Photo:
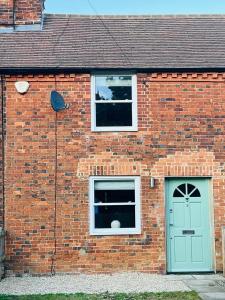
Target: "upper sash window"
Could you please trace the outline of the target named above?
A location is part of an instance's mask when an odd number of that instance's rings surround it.
[[[92,75],[92,131],[137,131],[137,88],[136,75],[109,75],[106,74],[102,75]]]

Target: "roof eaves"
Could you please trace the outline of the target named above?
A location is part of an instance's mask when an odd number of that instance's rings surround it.
[[[76,67],[72,67],[68,68],[62,67],[58,68],[50,67],[52,68],[43,67],[39,67],[31,68],[33,67],[25,68],[0,68],[0,74],[4,75],[21,74],[27,75],[30,74],[36,75],[34,74],[59,74],[66,73],[64,74],[75,73],[93,73],[99,71],[123,71],[125,70],[133,72],[137,72],[160,73],[164,72],[177,73],[199,72],[203,73],[210,72],[225,72],[225,66],[221,67],[199,67],[177,68],[164,68],[138,67],[134,68],[114,67],[101,68],[91,67],[82,67],[84,68]]]

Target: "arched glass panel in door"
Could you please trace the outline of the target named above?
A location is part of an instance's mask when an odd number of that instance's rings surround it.
[[[174,190],[173,197],[201,197],[201,195],[199,189],[193,185],[189,183],[184,183],[180,185]]]

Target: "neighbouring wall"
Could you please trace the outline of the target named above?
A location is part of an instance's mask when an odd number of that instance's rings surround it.
[[[4,98],[4,83],[3,76],[0,75],[0,227],[4,228],[4,189],[3,185],[4,175],[4,169],[3,157],[4,153],[3,148],[3,122],[2,117],[3,119],[3,103],[5,99]]]
[[[3,26],[27,25],[40,24],[42,20],[42,15],[44,7],[44,0],[0,0],[0,28],[5,27]]]
[[[0,0],[0,26],[5,25],[10,25],[14,23],[13,6],[13,0]]]
[[[5,188],[6,192],[5,223],[7,234],[7,272],[18,273],[85,272],[91,273],[125,271],[140,271],[156,273],[166,273],[164,178],[168,176],[212,176],[216,267],[222,271],[221,226],[225,224],[225,179],[224,122],[225,100],[225,74],[179,74],[175,73],[147,74],[138,74],[138,132],[91,132],[90,85],[90,74],[82,74],[36,76],[18,77],[8,76],[6,86],[6,125],[7,137],[5,147]],[[90,175],[141,175],[142,232],[140,235],[111,236],[89,236],[89,215],[88,182]],[[50,107],[50,91],[56,88],[63,95],[70,108],[57,114]],[[21,95],[16,92],[14,82],[22,79],[29,80],[30,88],[27,94]],[[156,177],[156,185],[154,189],[149,188],[149,176]]]

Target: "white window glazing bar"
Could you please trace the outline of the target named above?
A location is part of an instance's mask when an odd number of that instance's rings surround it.
[[[95,181],[95,190],[134,190],[135,188],[135,184],[134,180],[132,181]]]
[[[99,104],[112,103],[133,103],[133,100],[129,100],[125,99],[126,100],[95,100],[95,103]]]
[[[126,76],[130,75],[131,76],[132,84],[132,99],[130,100],[97,100],[95,99],[96,95],[96,77],[101,76],[108,75],[104,73],[100,74],[102,75],[94,75],[94,73],[91,77],[91,127],[92,131],[100,132],[109,131],[115,132],[118,131],[137,131],[138,129],[138,122],[137,101],[137,78],[136,74],[112,74],[112,76]],[[132,125],[130,126],[96,126],[96,104],[104,104],[104,103],[108,104],[113,103],[131,103],[132,105]]]
[[[124,203],[95,203],[94,206],[134,206],[137,204],[133,202],[126,202]]]
[[[90,234],[93,235],[118,235],[137,234],[141,234],[141,204],[140,193],[141,189],[140,184],[140,177],[138,176],[110,176],[106,177],[102,176],[92,176],[94,177],[90,177],[89,187],[90,207]],[[109,204],[107,203],[102,203],[102,205],[98,205],[98,203],[95,203],[95,193],[94,189],[96,180],[97,181],[101,181],[99,180],[106,181],[106,180],[125,181],[134,180],[135,184],[135,203],[121,203],[121,206],[129,205],[135,207],[135,227],[129,228],[95,228],[95,208],[99,206],[106,206]],[[113,203],[113,205],[118,205],[118,203]]]

